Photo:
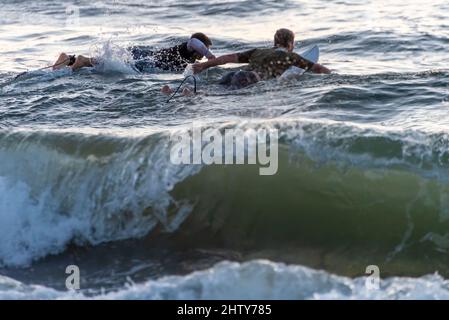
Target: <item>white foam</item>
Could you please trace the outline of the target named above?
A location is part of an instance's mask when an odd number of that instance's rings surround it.
[[[86,222],[81,221],[75,217],[69,217],[61,215],[44,206],[46,194],[42,194],[37,198],[33,198],[27,185],[21,182],[13,182],[3,177],[0,177],[0,261],[6,262],[10,265],[25,265],[29,263],[31,257],[36,258],[49,254],[58,252],[77,232],[86,228]]]
[[[106,73],[134,74],[138,73],[132,66],[132,62],[133,60],[128,50],[120,46],[116,45],[110,40],[108,40],[94,47],[91,51],[91,55],[96,59],[98,63],[95,67],[95,70],[99,72]]]
[[[95,245],[104,242],[146,236],[158,223],[168,231],[176,230],[192,210],[189,203],[177,203],[169,194],[173,187],[188,176],[197,172],[199,167],[171,165],[164,138],[152,145],[148,137],[131,139],[123,151],[119,142],[116,151],[110,155],[66,153],[58,151],[58,143],[67,144],[61,136],[42,133],[35,135],[20,136],[10,146],[5,141],[0,150],[0,160],[2,164],[0,168],[0,265],[15,266],[26,266],[36,259],[64,251],[69,243],[83,244],[87,243]],[[86,148],[93,153],[95,149],[95,138],[91,136],[85,137],[80,136],[75,148]],[[175,212],[167,213],[168,206],[176,208]],[[47,148],[46,138],[51,142]],[[94,147],[89,146],[93,141]]]
[[[327,299],[449,299],[449,282],[438,275],[431,275],[419,278],[392,278],[381,280],[380,289],[371,289],[365,285],[366,277],[352,279],[333,275],[323,271],[318,271],[302,266],[288,265],[261,260],[256,260],[244,263],[222,262],[207,270],[195,272],[185,276],[175,276],[165,277],[158,280],[150,280],[141,284],[129,284],[119,291],[87,297],[81,293],[57,291],[53,289],[34,285],[28,286],[9,278],[0,276],[0,299],[97,299],[120,300],[143,299],[147,300],[166,299],[182,300],[227,299],[266,299],[271,300],[282,299],[295,300],[312,299],[316,300]]]

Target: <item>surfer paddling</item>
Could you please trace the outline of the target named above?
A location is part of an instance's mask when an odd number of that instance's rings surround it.
[[[213,42],[203,33],[194,33],[189,40],[173,47],[157,50],[153,50],[145,46],[135,46],[128,49],[134,61],[134,66],[138,71],[143,72],[151,68],[157,68],[169,71],[181,71],[185,69],[188,64],[191,64],[205,57],[210,60],[215,59],[215,57],[210,50]],[[69,67],[75,71],[85,67],[93,67],[98,63],[98,59],[78,55],[78,56],[61,53],[57,60],[53,66],[54,71],[65,67]]]
[[[286,29],[280,29],[275,33],[274,40],[274,48],[256,48],[243,52],[224,55],[213,60],[202,63],[197,63],[193,65],[193,70],[195,74],[214,66],[223,65],[229,63],[243,63],[248,64],[248,70],[255,72],[259,75],[260,79],[267,79],[279,77],[288,69],[293,66],[316,73],[330,73],[329,69],[319,64],[309,61],[297,54],[293,52],[295,39],[294,33],[290,30]]]
[[[229,63],[244,63],[248,64],[248,70],[230,72],[224,75],[218,84],[223,85],[230,89],[240,89],[256,83],[262,80],[279,77],[291,67],[296,67],[316,73],[330,73],[329,69],[319,64],[310,61],[293,52],[295,40],[294,33],[288,29],[278,29],[274,36],[274,48],[258,48],[239,53],[224,55],[212,60],[202,63],[197,63],[193,65],[193,70],[195,74],[214,66],[223,65]],[[165,84],[160,91],[167,95],[172,95],[175,91]],[[194,94],[189,88],[185,88],[180,95],[188,96]]]

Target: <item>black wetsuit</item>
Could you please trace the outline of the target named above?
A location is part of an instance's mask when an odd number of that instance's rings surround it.
[[[188,50],[187,45],[187,41],[181,44],[170,48],[154,51],[145,46],[134,46],[129,49],[135,62],[135,67],[141,72],[150,68],[158,68],[163,70],[178,71],[184,70],[188,64],[194,63],[198,57],[196,52]]]

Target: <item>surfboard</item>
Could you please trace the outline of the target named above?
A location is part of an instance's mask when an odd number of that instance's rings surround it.
[[[318,63],[319,59],[320,51],[318,46],[316,45],[312,47],[312,48],[301,54],[299,55],[305,59],[314,63]]]
[[[285,82],[298,79],[300,76],[306,72],[307,71],[303,69],[295,66],[292,66],[283,73],[278,79],[281,82]],[[319,60],[319,56],[320,54],[319,47],[316,45],[299,55],[310,62],[317,63]]]

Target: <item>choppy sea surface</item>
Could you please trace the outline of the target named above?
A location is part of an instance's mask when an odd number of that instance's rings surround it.
[[[449,77],[447,48],[449,44],[449,2],[440,0],[340,1],[311,0],[307,1],[234,0],[206,1],[22,1],[2,0],[0,8],[0,299],[238,299],[449,299]],[[273,79],[238,91],[221,88],[216,81],[227,71],[240,69],[235,65],[212,69],[200,75],[198,96],[179,97],[167,103],[160,91],[162,85],[178,86],[184,74],[154,70],[137,74],[130,65],[126,48],[133,44],[163,48],[183,42],[194,32],[203,31],[212,38],[214,54],[218,55],[271,45],[274,32],[282,26],[295,31],[297,53],[319,44],[322,63],[334,71],[331,75],[304,74],[299,80],[283,84]],[[205,128],[274,128],[280,131],[279,168],[275,176],[260,176],[255,165],[222,166],[174,165],[170,162],[169,134],[190,127],[195,122]],[[51,64],[61,52],[101,57],[101,65],[78,72],[35,70]],[[66,266],[78,265],[81,273],[81,291],[66,291]],[[374,290],[367,285],[366,266],[378,265],[381,277],[380,287]]]

